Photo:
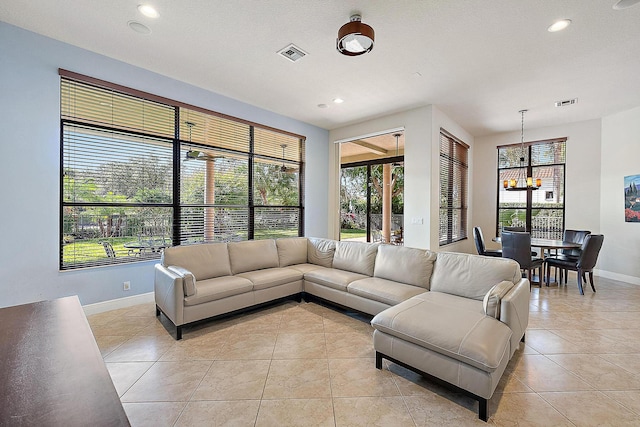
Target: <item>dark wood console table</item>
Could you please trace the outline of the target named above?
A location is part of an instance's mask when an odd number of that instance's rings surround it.
[[[130,426],[129,422],[98,348],[78,298],[74,296],[0,309],[0,425],[57,426]]]

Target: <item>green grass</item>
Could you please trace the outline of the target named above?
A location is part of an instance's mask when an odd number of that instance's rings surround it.
[[[122,237],[120,238],[98,239],[92,239],[80,240],[67,244],[63,248],[63,263],[89,262],[107,258],[106,253],[104,248],[100,242],[104,240],[110,242],[113,247],[117,257],[123,257],[128,255],[128,249],[123,246],[126,242],[136,241],[137,237]]]
[[[366,230],[362,229],[341,229],[341,233],[340,234],[341,240],[350,239],[355,238],[366,237]]]
[[[298,229],[259,229],[254,231],[254,239],[273,239],[283,237],[298,237]]]
[[[131,237],[109,238],[101,238],[80,240],[67,244],[63,248],[63,264],[87,263],[106,259],[107,255],[101,241],[108,241],[112,246],[116,254],[116,258],[125,258],[130,257],[129,253],[129,249],[124,247],[124,243],[137,241],[137,237]],[[297,229],[263,229],[259,230],[255,230],[254,239],[267,239],[285,237],[296,237],[298,233]],[[246,239],[246,233],[243,238]]]

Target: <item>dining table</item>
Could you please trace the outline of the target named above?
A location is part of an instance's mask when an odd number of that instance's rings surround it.
[[[531,237],[531,247],[541,249],[541,254],[540,254],[543,259],[552,254],[552,250],[556,254],[558,250],[563,249],[577,249],[581,248],[581,244],[572,242],[564,241],[560,239],[555,239],[535,238]],[[494,241],[501,244],[501,239],[499,236],[492,239]],[[546,284],[549,286],[549,283]]]

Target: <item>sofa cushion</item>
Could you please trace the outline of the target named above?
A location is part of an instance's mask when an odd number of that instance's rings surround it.
[[[366,278],[367,276],[360,274],[342,270],[327,268],[321,268],[305,273],[304,278],[309,281],[335,289],[347,292],[347,285],[354,281]]]
[[[331,268],[332,266],[333,259],[336,246],[336,241],[327,239],[315,238],[308,238],[308,253],[307,251],[308,262],[314,264],[324,267]]]
[[[307,239],[304,237],[300,237],[296,238],[281,238],[276,240],[276,244],[278,253],[280,267],[284,267],[296,264],[302,264],[307,263]]]
[[[284,268],[268,268],[270,269],[265,269],[247,272],[238,274],[237,277],[242,277],[250,280],[253,284],[253,290],[259,290],[297,281],[303,279],[303,273],[294,269]]]
[[[444,305],[430,301],[426,292],[381,312],[373,318],[371,322],[374,328],[382,332],[452,358],[487,372],[491,372],[498,368],[505,357],[509,358],[511,330],[507,325],[481,312],[465,310],[453,304]]]
[[[225,276],[201,281],[197,281],[196,292],[193,296],[185,297],[184,302],[185,306],[192,306],[244,293],[249,292],[253,289],[253,283],[245,278],[234,276]]]
[[[369,276],[373,276],[376,256],[379,245],[362,242],[336,242],[336,249],[333,260],[333,268],[349,271]]]
[[[503,281],[498,284],[492,287],[483,298],[483,310],[485,314],[494,318],[499,319],[500,315],[501,300],[515,285],[511,282],[507,281]]]
[[[318,265],[306,263],[302,264],[297,264],[289,266],[286,268],[294,269],[301,272],[301,273],[306,274],[307,272],[319,269],[325,268],[327,267],[322,267]]]
[[[183,267],[190,271],[194,276],[197,281],[218,277],[231,275],[231,271],[227,243],[213,243],[207,244],[180,245],[166,248],[163,252],[162,259],[162,263],[165,267],[170,265]]]
[[[395,305],[421,293],[425,292],[425,288],[374,277],[354,281],[347,286],[347,291],[352,294],[390,305]]]
[[[231,270],[234,275],[240,273],[262,269],[278,267],[279,265],[278,252],[275,240],[271,239],[265,240],[254,240],[228,243],[229,257],[231,265]]]
[[[194,275],[188,270],[182,267],[176,266],[168,266],[167,269],[181,277],[183,281],[183,288],[184,296],[193,296],[196,292],[196,281]]]
[[[442,252],[437,255],[431,280],[430,290],[452,294],[482,301],[485,295],[493,286],[502,281],[510,281],[517,284],[521,277],[519,265],[516,261],[505,258],[487,257],[461,253],[452,253]]]
[[[431,291],[426,295],[420,295],[421,298],[425,299],[434,304],[438,304],[444,306],[449,306],[474,312],[480,314],[484,314],[483,306],[482,302],[474,299],[460,297],[455,295],[439,292]]]
[[[374,276],[381,278],[416,286],[419,286],[428,290],[435,260],[436,260],[436,253],[426,250],[405,247],[392,245],[380,245],[375,259]]]

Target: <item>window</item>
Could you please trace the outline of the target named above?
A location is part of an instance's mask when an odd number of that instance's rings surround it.
[[[565,165],[565,152],[566,138],[556,140],[538,141],[525,144],[523,154],[521,144],[498,147],[498,196],[497,219],[497,234],[505,227],[512,226],[523,227],[531,231],[532,237],[539,238],[562,239],[564,227]],[[515,191],[505,191],[503,184],[504,180],[516,179],[522,174],[523,169],[527,176],[541,179],[542,185],[537,190]],[[525,167],[520,167],[520,158],[524,153]]]
[[[439,245],[443,246],[467,238],[467,216],[468,146],[441,128],[440,133],[440,180]]]
[[[303,215],[304,137],[255,124],[61,70],[61,191],[60,266],[62,270],[159,258],[163,248],[171,245],[303,235]]]

